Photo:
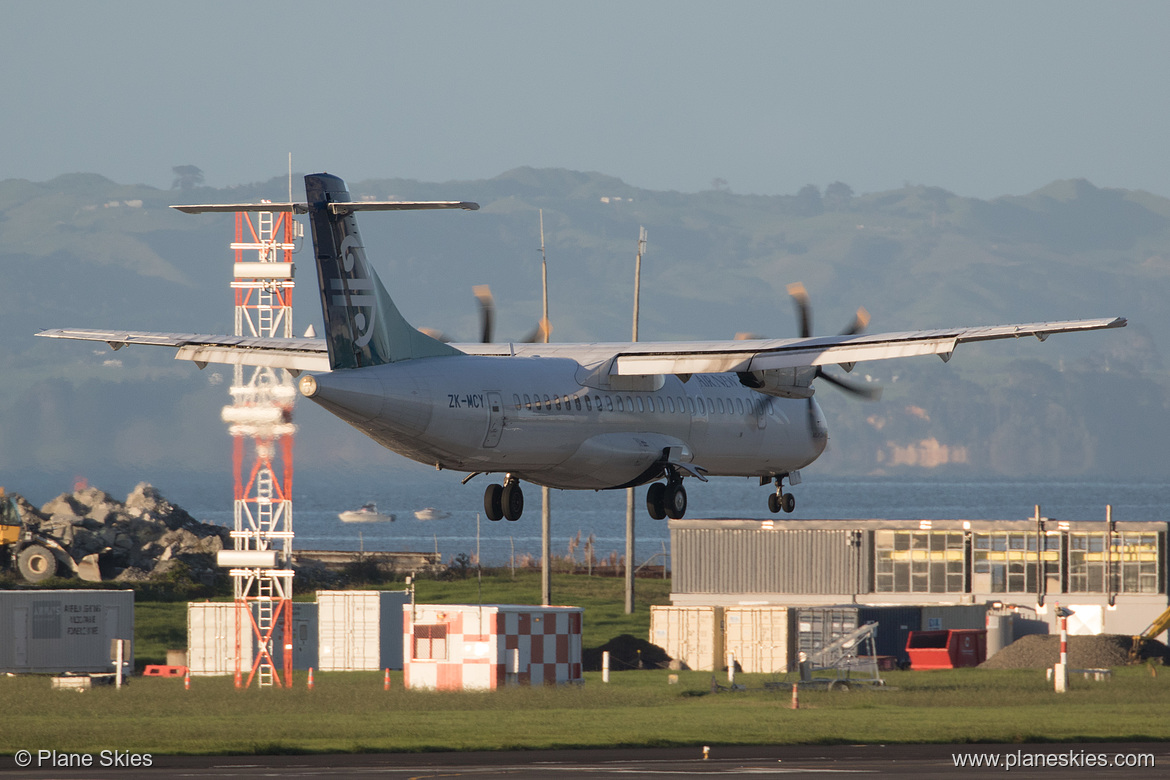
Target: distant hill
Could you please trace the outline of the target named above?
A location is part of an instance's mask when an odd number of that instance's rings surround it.
[[[600,173],[518,168],[487,180],[432,183],[404,180],[350,180],[355,198],[476,199],[481,211],[366,215],[360,219],[367,249],[408,320],[469,340],[478,332],[472,284],[490,283],[499,305],[497,339],[520,338],[540,317],[540,221],[543,212],[554,340],[626,340],[630,330],[634,255],[640,225],[650,236],[643,267],[641,336],[645,339],[724,338],[741,331],[782,337],[797,332],[785,285],[802,280],[813,296],[816,332],[836,332],[862,304],[872,313],[872,331],[1121,315],[1131,318],[1126,330],[960,349],[951,363],[922,359],[858,366],[887,387],[884,401],[866,405],[823,388],[818,396],[830,417],[831,452],[813,467],[827,474],[914,474],[1164,478],[1170,470],[1170,386],[1161,345],[1170,328],[1170,201],[1147,193],[1098,188],[1083,180],[1057,182],[1030,194],[983,201],[924,186],[857,195],[841,182],[789,196],[742,196],[722,189],[690,194],[642,190]],[[36,329],[69,326],[230,333],[233,306],[228,287],[234,226],[231,215],[192,217],[167,208],[173,202],[225,202],[287,198],[285,179],[224,189],[159,190],[77,173],[47,182],[0,180],[0,368],[0,470],[138,467],[176,458],[195,472],[221,469],[226,436],[217,422],[231,372],[211,365],[203,373],[157,349],[111,351],[32,338]],[[397,459],[302,403],[298,464],[351,462],[362,468],[392,468]],[[297,331],[319,321],[316,282],[309,253],[298,253]]]

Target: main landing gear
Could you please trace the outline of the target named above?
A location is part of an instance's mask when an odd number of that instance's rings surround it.
[[[523,513],[524,501],[522,489],[517,478],[509,474],[502,485],[494,483],[487,486],[484,497],[484,507],[486,516],[492,521],[498,521],[502,518],[512,521],[518,521]]]
[[[769,495],[768,500],[768,507],[770,512],[777,513],[782,510],[786,513],[790,513],[794,511],[796,503],[795,498],[792,494],[783,492],[783,487],[782,483],[785,475],[775,475],[773,479],[776,489],[774,493]]]
[[[687,495],[681,479],[673,474],[665,484],[658,482],[650,484],[646,496],[647,511],[652,519],[659,520],[669,517],[673,519],[680,519],[684,517],[687,507]]]

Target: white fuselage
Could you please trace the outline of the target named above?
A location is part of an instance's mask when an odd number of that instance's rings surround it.
[[[735,374],[695,375],[685,382],[675,375],[600,380],[572,358],[462,355],[335,371],[303,378],[301,388],[307,396],[385,446],[409,458],[441,468],[475,472],[506,472],[533,483],[568,489],[605,489],[636,485],[658,478],[665,458],[692,464],[711,475],[770,476],[791,472],[808,465],[822,453],[828,439],[821,410],[811,399],[786,399],[763,395],[742,386]]]

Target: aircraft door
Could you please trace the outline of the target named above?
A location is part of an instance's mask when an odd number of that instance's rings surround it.
[[[497,446],[501,438],[504,422],[504,414],[502,396],[497,392],[488,392],[487,396],[489,415],[488,429],[483,444],[484,448],[492,448]]]

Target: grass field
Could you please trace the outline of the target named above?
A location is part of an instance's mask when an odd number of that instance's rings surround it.
[[[298,673],[294,689],[234,690],[230,678],[195,678],[186,692],[181,679],[140,678],[120,691],[105,687],[82,694],[50,690],[46,677],[0,678],[0,708],[9,714],[0,739],[0,753],[12,754],[18,749],[87,752],[114,749],[161,754],[244,754],[522,749],[613,746],[761,745],[814,743],[981,742],[990,743],[1170,740],[1170,721],[1165,716],[1170,674],[1151,677],[1148,668],[1120,669],[1108,683],[1074,679],[1070,693],[1054,694],[1041,671],[968,670],[889,673],[889,689],[842,692],[801,691],[801,710],[790,710],[790,691],[763,691],[766,675],[736,675],[749,691],[711,694],[711,673],[683,672],[674,686],[664,670],[613,673],[611,684],[602,684],[599,673],[589,673],[583,686],[505,689],[470,693],[404,691],[397,672],[387,693],[379,673],[317,673],[315,690],[306,690],[304,673]]]
[[[20,749],[89,752],[112,749],[159,754],[241,754],[525,749],[607,746],[765,745],[823,743],[977,743],[1170,740],[1170,720],[1164,716],[1170,689],[1170,669],[1154,677],[1149,667],[1118,668],[1110,681],[1090,682],[1074,677],[1069,694],[1055,694],[1042,671],[961,670],[887,673],[887,688],[844,692],[802,690],[800,710],[790,709],[791,689],[765,690],[773,675],[737,674],[746,691],[712,693],[710,672],[681,672],[673,685],[666,670],[616,671],[606,685],[597,673],[587,673],[584,686],[501,689],[493,692],[432,692],[403,690],[401,673],[392,673],[392,689],[385,692],[381,673],[316,673],[314,691],[306,690],[306,673],[297,672],[291,689],[235,690],[229,677],[194,678],[188,692],[181,679],[135,678],[124,689],[100,688],[82,694],[51,690],[47,676],[0,678],[0,710],[9,714],[0,737],[0,754],[11,754]],[[624,615],[621,580],[562,575],[553,579],[554,602],[586,607],[584,647],[597,647],[623,632],[645,639],[650,621],[647,603],[667,603],[669,583],[640,579],[637,614]],[[503,571],[482,581],[418,582],[418,602],[459,603],[525,603],[539,601],[539,575]],[[185,603],[139,603],[136,609],[139,664],[185,642]]]

